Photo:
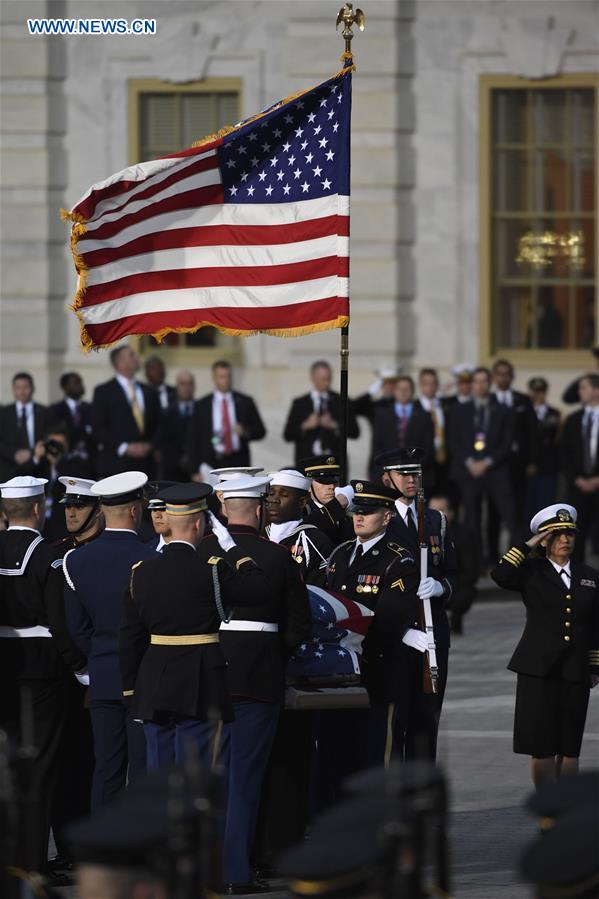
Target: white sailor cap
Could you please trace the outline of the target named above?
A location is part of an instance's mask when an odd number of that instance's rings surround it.
[[[250,499],[254,499],[262,498],[266,493],[270,480],[269,476],[264,475],[259,477],[252,476],[235,478],[230,479],[219,486],[219,492],[222,493],[224,500],[236,498]]]
[[[43,494],[45,486],[48,482],[47,479],[30,476],[17,476],[4,483],[0,484],[1,497],[4,499],[14,499],[31,497]]]
[[[556,530],[576,530],[577,514],[576,508],[571,505],[560,503],[556,503],[542,509],[533,517],[530,523],[530,528],[533,535]]]
[[[376,373],[377,377],[384,381],[389,380],[396,380],[400,378],[403,373],[403,369],[400,367],[390,367],[376,370],[375,375]]]
[[[472,376],[475,369],[475,366],[469,363],[460,363],[451,368],[451,373],[456,379],[461,380],[471,380]]]
[[[302,472],[292,469],[282,469],[282,470],[268,473],[271,479],[271,486],[287,486],[305,492],[309,492],[311,487],[311,479],[306,477]]]
[[[91,488],[92,495],[100,497],[102,504],[107,506],[124,504],[144,497],[143,489],[148,480],[147,474],[139,471],[127,471],[103,479],[95,483]]]
[[[91,488],[96,482],[93,480],[66,476],[58,477],[58,481],[65,486],[65,493],[59,503],[64,504],[69,503],[83,505],[89,505],[97,501],[97,497],[91,492]]]
[[[210,475],[217,480],[216,487],[220,486],[224,482],[233,479],[240,478],[253,477],[264,471],[263,467],[230,467],[226,468],[214,469],[210,471]]]

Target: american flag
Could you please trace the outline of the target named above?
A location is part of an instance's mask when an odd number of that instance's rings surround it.
[[[226,333],[245,336],[257,331],[287,337],[348,324],[349,229],[351,72],[349,67],[316,87],[281,102],[233,127],[223,136],[209,138],[180,153],[132,166],[93,186],[65,217],[72,221],[71,244],[79,281],[73,308],[80,318],[82,343],[85,348],[107,346],[130,334],[151,334],[160,339],[170,332],[192,332],[208,324]]]
[[[374,613],[365,606],[321,588],[309,585],[308,590],[313,627],[313,634],[311,639],[298,647],[288,663],[287,674],[293,676],[328,676],[344,674],[359,674],[363,640],[372,622]]]

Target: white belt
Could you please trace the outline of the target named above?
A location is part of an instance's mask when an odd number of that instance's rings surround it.
[[[0,626],[0,638],[51,638],[52,636],[48,628],[41,626],[36,626],[24,628],[15,628],[7,626]]]
[[[279,625],[275,623],[241,620],[232,620],[228,622],[222,622],[219,630],[264,632],[275,633],[279,632]]]

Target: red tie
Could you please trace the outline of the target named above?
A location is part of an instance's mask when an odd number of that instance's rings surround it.
[[[225,454],[231,454],[233,449],[232,432],[227,397],[222,397],[222,425],[223,447]]]

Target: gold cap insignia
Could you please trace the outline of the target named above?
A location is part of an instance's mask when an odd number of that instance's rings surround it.
[[[563,522],[570,521],[571,519],[570,513],[566,509],[561,509],[557,511],[557,517],[558,521]]]
[[[327,458],[326,463],[326,464],[330,465],[334,465],[336,464],[336,460],[335,457],[331,456]]]
[[[355,486],[355,492],[359,493],[363,491],[364,487],[362,483],[360,482],[358,482]]]
[[[71,486],[75,486],[76,482],[75,480],[71,479],[68,481],[68,485]]]

